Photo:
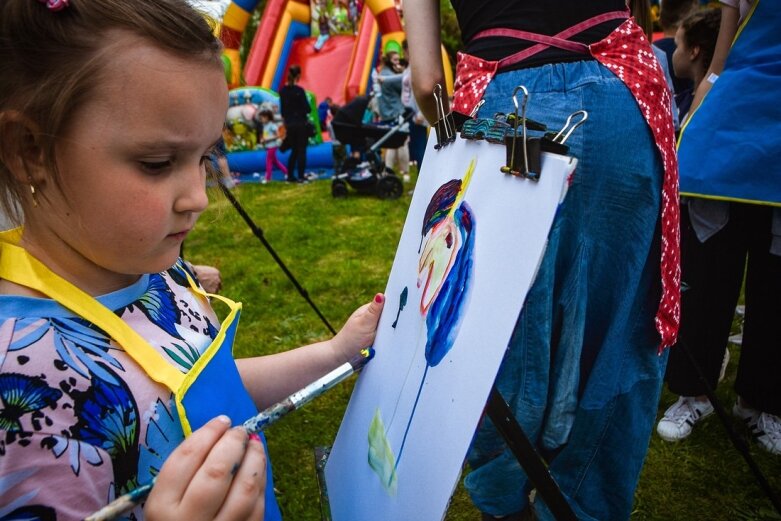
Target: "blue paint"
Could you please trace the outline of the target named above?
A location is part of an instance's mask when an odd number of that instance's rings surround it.
[[[442,284],[436,298],[431,304],[426,315],[427,339],[425,351],[426,365],[407,425],[402,440],[394,470],[398,467],[408,434],[429,368],[437,366],[451,349],[457,336],[471,287],[473,260],[475,222],[471,207],[463,200],[453,213],[452,218],[461,238],[461,246],[450,270]],[[461,180],[452,180],[440,187],[433,196],[424,215],[424,220],[421,232],[424,237],[436,224],[447,218],[461,191],[466,189]]]
[[[455,211],[454,218],[462,238],[462,246],[457,255],[452,268],[443,284],[437,297],[430,307],[426,318],[427,332],[427,340],[425,355],[428,365],[433,367],[439,364],[452,347],[457,335],[471,283],[473,259],[474,236],[473,231],[474,222],[470,208],[465,202]]]

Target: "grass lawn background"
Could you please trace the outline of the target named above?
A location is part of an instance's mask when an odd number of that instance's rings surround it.
[[[290,185],[286,183],[240,184],[233,192],[274,249],[331,324],[338,330],[352,311],[384,289],[410,201],[408,193],[398,200],[385,201],[351,192],[346,199],[332,199],[328,181],[319,181],[305,185]],[[186,242],[186,256],[192,263],[213,265],[221,269],[224,295],[244,303],[235,354],[239,357],[273,353],[329,337],[328,330],[223,195],[214,192],[211,204]],[[690,438],[677,444],[664,443],[654,434],[635,500],[632,520],[781,520],[757,485],[741,456],[733,447],[715,414],[700,424]],[[314,447],[332,445],[352,388],[352,379],[271,427],[267,433],[278,495],[286,521],[313,521],[321,519],[313,451]],[[781,457],[771,456],[749,441],[752,453],[777,494],[781,494]],[[459,485],[446,516],[447,521],[479,521],[479,515]],[[734,400],[732,385],[740,348],[731,346],[732,361],[718,395],[729,410]],[[664,391],[659,414],[676,398]],[[742,437],[748,436],[737,421],[732,422]]]

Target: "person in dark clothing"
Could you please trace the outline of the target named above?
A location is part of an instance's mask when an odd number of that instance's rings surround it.
[[[297,65],[291,65],[288,72],[287,84],[280,89],[280,110],[286,129],[286,140],[291,150],[287,166],[287,182],[304,182],[304,175],[306,167],[306,150],[309,136],[308,115],[310,111],[310,106],[304,89],[297,85],[301,75],[301,67]],[[298,174],[296,179],[296,166]]]

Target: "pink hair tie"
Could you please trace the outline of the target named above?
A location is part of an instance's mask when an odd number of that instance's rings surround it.
[[[47,5],[46,6],[50,11],[55,12],[59,11],[65,8],[69,5],[69,0],[38,0],[42,3]]]

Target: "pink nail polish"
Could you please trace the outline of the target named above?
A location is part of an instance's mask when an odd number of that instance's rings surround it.
[[[249,433],[249,439],[252,440],[259,442],[261,442],[261,439],[259,434],[255,433],[251,433],[250,435]]]
[[[374,301],[379,304],[383,302],[384,300],[384,296],[381,294],[379,293],[375,295]]]

